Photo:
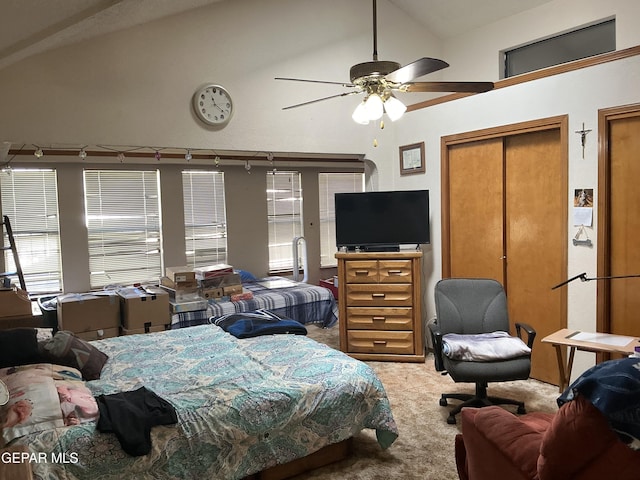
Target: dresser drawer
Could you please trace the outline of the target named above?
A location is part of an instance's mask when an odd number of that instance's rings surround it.
[[[345,271],[346,283],[378,283],[378,260],[350,260],[345,262]]]
[[[413,309],[410,307],[388,308],[364,307],[347,307],[347,329],[374,330],[413,330]]]
[[[379,283],[412,283],[412,264],[411,260],[380,260],[378,263],[378,277]]]
[[[347,342],[349,352],[358,353],[399,354],[414,354],[414,341],[413,332],[409,331],[402,331],[400,332],[394,331],[347,330]]]
[[[412,306],[412,284],[348,284],[346,287],[346,306],[352,306]]]

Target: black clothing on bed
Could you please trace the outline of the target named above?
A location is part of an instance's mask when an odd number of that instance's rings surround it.
[[[101,395],[96,398],[100,414],[97,429],[102,432],[115,434],[125,452],[133,456],[140,456],[148,454],[151,449],[151,439],[150,434],[152,426],[178,423],[175,409],[171,404],[148,389],[142,387],[136,390],[108,395]]]

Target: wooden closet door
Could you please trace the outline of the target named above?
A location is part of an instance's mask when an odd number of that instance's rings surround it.
[[[504,250],[503,237],[503,143],[501,138],[479,141],[452,146],[449,150],[449,161],[448,165],[449,177],[448,191],[449,247],[448,265],[445,266],[443,275],[451,277],[489,278],[504,282],[503,261]]]
[[[609,157],[610,161],[609,210],[609,235],[610,241],[609,260],[610,270],[606,275],[619,276],[640,274],[640,249],[638,245],[640,237],[640,192],[638,184],[640,177],[640,162],[637,157],[640,150],[640,110],[634,116],[616,119],[609,123]],[[640,322],[637,317],[640,310],[640,278],[629,278],[604,281],[597,288],[609,288],[609,325],[611,333],[636,336],[640,336]]]
[[[532,358],[532,377],[550,383],[558,383],[557,363],[553,346],[539,342],[544,337],[564,327],[565,297],[561,292],[550,288],[565,277],[566,266],[566,224],[567,181],[561,151],[560,130],[552,129],[505,137],[505,190],[506,286],[511,322],[523,322],[534,326],[537,332]]]

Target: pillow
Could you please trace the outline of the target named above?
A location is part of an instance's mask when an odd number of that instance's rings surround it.
[[[43,342],[42,349],[45,358],[52,363],[74,367],[80,371],[85,380],[92,380],[99,379],[102,369],[108,358],[108,356],[89,343],[75,336],[71,332],[65,331],[58,331],[50,340]]]
[[[6,444],[16,438],[26,435],[69,425],[75,425],[96,420],[99,412],[97,404],[89,389],[84,385],[79,371],[71,367],[41,363],[0,369],[0,379],[7,385],[10,395],[9,402],[0,408],[0,426],[2,430],[2,439]]]
[[[511,336],[508,332],[500,331],[495,332],[465,335],[451,333],[443,335],[443,353],[448,357],[454,360],[465,361],[486,362],[498,360],[510,359],[530,355],[532,350],[518,337]]]
[[[0,368],[35,363],[42,361],[41,357],[38,350],[37,334],[37,330],[33,328],[14,328],[0,331]]]

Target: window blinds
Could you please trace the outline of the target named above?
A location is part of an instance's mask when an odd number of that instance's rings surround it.
[[[152,281],[157,282],[162,273],[161,238],[161,224],[159,194],[159,171],[84,170],[86,220],[88,232],[91,289],[111,285],[126,285]]]
[[[301,176],[299,172],[271,171],[267,173],[267,201],[269,244],[269,267],[270,273],[293,269],[293,259],[292,242],[295,237],[303,235],[302,199]]]
[[[0,173],[0,186],[2,206],[2,214],[9,217],[14,236],[19,259],[25,278],[25,282],[29,293],[61,292],[61,266],[57,187],[55,170],[45,169],[13,169],[9,172]],[[5,251],[5,271],[17,271],[11,251]],[[4,230],[4,245],[9,246],[8,238]],[[17,284],[17,276],[11,280]]]
[[[199,267],[220,263],[227,263],[227,233],[224,182],[224,172],[214,171],[183,170],[182,174],[184,207],[186,255],[188,266]]]
[[[345,173],[319,173],[319,180],[320,235],[321,251],[321,267],[327,267],[336,266],[337,262],[334,255],[336,251],[335,222],[335,204],[334,197],[335,193],[343,193],[360,192],[364,191],[364,173],[355,173],[347,172]]]

